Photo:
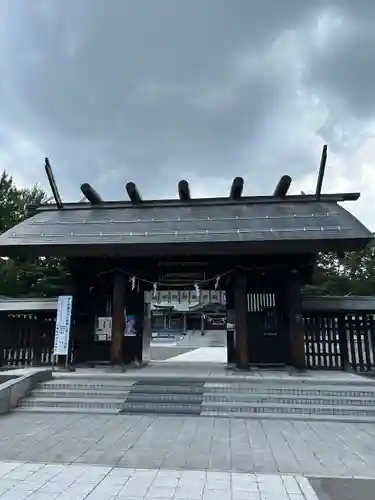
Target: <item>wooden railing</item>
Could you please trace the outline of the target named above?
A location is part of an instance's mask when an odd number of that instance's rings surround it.
[[[36,313],[0,313],[0,339],[2,350],[2,355],[1,364],[11,366],[31,366],[50,365],[52,361],[53,345],[56,311],[43,312],[39,311]]]
[[[375,335],[375,314],[371,312],[359,311],[348,313],[323,311],[325,312],[310,312],[304,314],[305,336],[305,351],[306,367],[310,369],[342,369],[349,367],[359,372],[366,372],[375,371],[374,347]]]

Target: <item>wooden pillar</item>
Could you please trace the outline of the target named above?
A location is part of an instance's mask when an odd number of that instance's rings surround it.
[[[168,317],[167,328],[170,330],[172,327],[172,315],[170,311],[168,311]]]
[[[44,327],[43,322],[44,324],[44,316],[42,312],[38,312],[37,317],[37,325],[36,330],[33,334],[32,343],[33,351],[33,355],[32,366],[41,366],[42,362],[42,338]]]
[[[140,282],[133,291],[129,291],[126,297],[126,315],[132,327],[126,332],[123,345],[124,349],[123,355],[123,359],[126,364],[134,362],[137,364],[142,362],[143,356],[142,352],[143,346],[143,337],[145,309],[145,295],[146,287],[144,283]],[[146,336],[147,334],[147,327],[146,329]]]
[[[76,322],[75,329],[75,358],[77,363],[83,363],[89,360],[90,356],[91,344],[93,336],[94,320],[91,309],[95,306],[92,304],[93,298],[90,292],[90,284],[82,279],[79,284],[79,288],[77,288],[75,298],[74,296],[75,308],[75,318]]]
[[[226,303],[227,325],[227,363],[231,364],[236,362],[235,342],[234,333],[234,325],[235,321],[234,312],[234,298],[233,289],[230,285],[226,290]]]
[[[305,359],[305,338],[303,320],[302,298],[300,277],[298,271],[293,270],[289,280],[289,327],[290,349],[290,359],[291,363],[295,368],[303,370],[306,366]]]
[[[144,292],[144,315],[143,328],[141,334],[142,334],[142,338],[141,359],[138,360],[144,365],[150,363],[150,350],[152,338],[152,324],[151,317],[152,319],[151,308],[151,301],[150,303],[151,292]]]
[[[123,343],[125,323],[124,311],[125,305],[125,298],[126,286],[124,273],[116,272],[113,276],[113,286],[112,309],[112,327],[111,350],[111,364],[116,365],[123,365]]]
[[[341,313],[338,317],[338,325],[339,343],[340,347],[341,369],[344,370],[350,370],[349,354],[348,349],[347,331],[346,328],[345,313]]]
[[[5,313],[0,313],[0,366],[4,366],[5,364],[5,358],[4,353],[5,355],[5,350],[7,347],[7,332],[5,327],[6,327],[6,319]]]
[[[235,326],[236,352],[237,356],[236,363],[238,369],[244,370],[248,369],[249,358],[248,345],[248,340],[247,317],[248,313],[247,298],[247,286],[246,271],[242,269],[237,269],[234,276],[234,306]]]

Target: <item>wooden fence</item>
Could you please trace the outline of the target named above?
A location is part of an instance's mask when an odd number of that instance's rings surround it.
[[[45,312],[38,311],[27,313],[0,313],[0,321],[1,343],[3,350],[2,364],[12,366],[50,365],[52,361],[53,345],[56,315],[56,311],[49,311]]]
[[[306,368],[311,369],[326,369],[339,370],[349,367],[359,372],[375,372],[375,308],[370,311],[357,310],[352,312],[344,311],[320,310],[314,307],[304,311],[305,349]],[[0,312],[0,365],[17,366],[48,365],[52,363],[53,346],[56,314],[55,309],[50,311],[18,312]],[[72,363],[74,360],[74,348],[70,355]]]
[[[366,372],[375,371],[374,349],[375,337],[375,313],[362,311],[357,311],[350,313],[324,311],[304,313],[305,335],[305,351],[306,367],[310,369],[343,369],[348,366],[359,372]]]

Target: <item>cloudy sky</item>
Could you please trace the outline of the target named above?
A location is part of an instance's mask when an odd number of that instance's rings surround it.
[[[232,177],[239,175],[245,177],[245,194],[271,193],[280,175],[287,173],[293,177],[293,191],[314,190],[322,145],[328,143],[329,155],[324,191],[362,191],[361,202],[345,205],[374,230],[375,191],[375,0],[31,0],[0,0],[0,167],[10,172],[18,184],[26,186],[39,182],[46,187],[43,165],[45,156],[49,156],[64,200],[80,200],[79,185],[89,181],[106,199],[125,198],[125,182],[132,180],[137,183],[144,197],[175,197],[178,179],[188,178],[194,196],[227,195]]]

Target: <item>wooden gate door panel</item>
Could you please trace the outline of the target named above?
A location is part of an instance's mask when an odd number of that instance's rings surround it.
[[[286,319],[281,306],[283,302],[273,293],[264,292],[260,293],[249,293],[248,329],[249,359],[251,364],[277,365],[288,363],[288,350],[287,327]]]

